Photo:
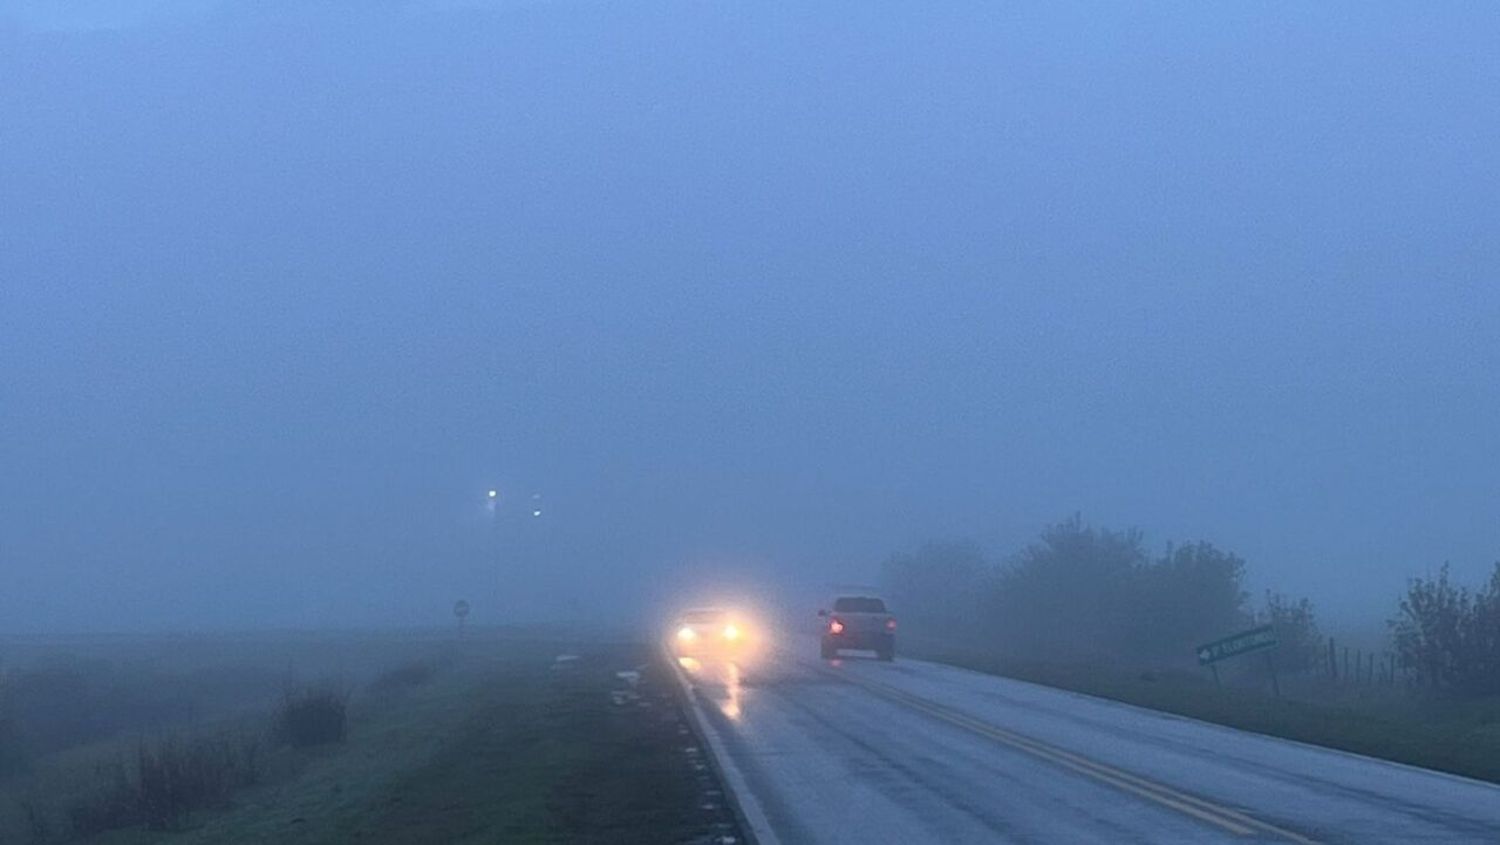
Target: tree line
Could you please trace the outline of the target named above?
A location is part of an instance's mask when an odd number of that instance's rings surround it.
[[[1321,638],[1311,603],[1271,593],[1255,604],[1244,586],[1245,561],[1207,541],[1170,546],[1156,556],[1147,551],[1141,532],[1092,527],[1076,516],[1043,530],[1039,538],[1005,562],[992,562],[973,544],[935,542],[887,559],[882,571],[886,588],[917,631],[959,638],[971,645],[1014,657],[1063,660],[1108,659],[1146,665],[1188,665],[1194,662],[1193,646],[1260,622],[1274,623],[1282,641],[1277,660],[1287,672],[1311,668],[1320,657]]]
[[[1036,540],[1005,561],[992,562],[976,544],[936,542],[888,558],[883,567],[884,585],[914,630],[1006,656],[1048,660],[1111,660],[1139,665],[1192,665],[1194,646],[1256,624],[1273,624],[1280,641],[1275,657],[1278,668],[1289,673],[1325,668],[1327,648],[1311,601],[1269,591],[1254,602],[1245,587],[1245,560],[1206,541],[1167,546],[1159,555],[1147,551],[1141,532],[1092,527],[1077,515],[1045,529]],[[1411,683],[1464,694],[1500,694],[1500,566],[1498,562],[1488,582],[1475,589],[1453,583],[1446,564],[1435,577],[1413,578],[1388,622],[1395,659]]]

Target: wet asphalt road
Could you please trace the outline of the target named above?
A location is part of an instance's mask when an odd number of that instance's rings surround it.
[[[917,842],[1116,843],[1283,842],[1369,843],[1500,842],[1500,787],[1198,722],[1085,696],[920,661],[820,660],[811,641],[770,653],[753,668],[691,661],[682,670],[713,748],[756,836],[763,843],[913,843]]]

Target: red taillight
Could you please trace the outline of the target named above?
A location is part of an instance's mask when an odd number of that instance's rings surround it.
[[[829,632],[836,635],[842,633],[845,627],[841,621],[837,619],[832,619],[829,624]]]
[[[885,626],[887,630],[891,631],[895,631],[897,627],[897,623],[895,619],[891,618],[886,621]]]

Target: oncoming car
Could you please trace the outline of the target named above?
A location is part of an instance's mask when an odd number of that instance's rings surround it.
[[[738,658],[748,654],[753,644],[753,632],[747,620],[739,614],[724,608],[698,608],[685,611],[677,618],[671,637],[672,651],[680,657]]]
[[[865,595],[841,595],[834,598],[829,609],[819,610],[819,616],[825,618],[821,639],[821,656],[826,659],[837,657],[840,650],[873,650],[881,661],[894,660],[896,621],[883,600],[877,597]]]

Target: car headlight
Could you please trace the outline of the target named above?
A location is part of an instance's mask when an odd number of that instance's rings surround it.
[[[738,640],[742,637],[742,632],[737,626],[730,624],[723,629],[723,635],[724,639],[732,641]]]
[[[689,626],[684,626],[678,630],[677,635],[678,639],[684,641],[690,641],[695,639],[697,635],[695,630]]]

